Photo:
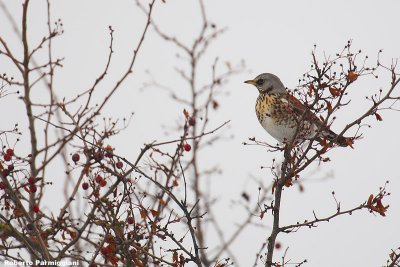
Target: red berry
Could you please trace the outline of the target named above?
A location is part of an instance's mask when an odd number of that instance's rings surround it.
[[[107,254],[111,251],[110,250],[108,246],[101,248],[101,250],[100,250],[102,254]]]
[[[0,182],[0,189],[2,190],[6,188],[6,185],[2,182]]]
[[[33,211],[36,213],[40,212],[39,211],[39,207],[36,205],[33,206]]]
[[[127,218],[128,225],[129,224],[133,224],[134,222],[134,218],[130,216],[130,217]]]
[[[101,187],[105,187],[107,183],[107,181],[106,180],[102,180],[101,182],[100,180],[100,185]]]
[[[12,156],[8,154],[4,154],[4,156],[3,156],[5,161],[10,161],[12,157]]]
[[[121,169],[123,166],[123,162],[120,161],[116,163],[116,167],[119,169]]]
[[[29,187],[29,191],[32,193],[35,193],[37,190],[37,186],[33,184],[32,183]]]
[[[10,148],[6,150],[6,154],[12,156],[14,155],[14,153],[13,149]]]
[[[10,172],[14,170],[14,165],[12,164],[10,166],[9,164],[7,168]]]
[[[94,158],[95,160],[100,161],[104,158],[104,154],[100,151],[96,153],[95,152]]]
[[[85,182],[85,183],[82,184],[82,186],[83,190],[87,190],[89,188],[89,184]]]
[[[113,153],[110,151],[106,151],[105,156],[105,157],[110,158],[112,158],[113,157]]]
[[[104,179],[99,175],[98,174],[95,178],[95,180],[98,184],[99,183]]]
[[[9,175],[9,170],[7,169],[3,169],[2,171],[2,175],[5,177]]]
[[[188,122],[190,126],[194,126],[196,123],[196,119],[194,117],[190,117],[188,121]]]
[[[72,155],[72,159],[75,163],[79,161],[80,159],[80,155],[76,153]]]
[[[34,177],[29,177],[28,179],[28,183],[32,185],[33,184],[36,182],[36,179],[32,178]]]
[[[191,150],[191,145],[189,144],[185,144],[184,146],[184,150],[188,152]]]
[[[276,242],[275,244],[275,248],[278,249],[280,249],[282,245],[281,244],[280,242]]]

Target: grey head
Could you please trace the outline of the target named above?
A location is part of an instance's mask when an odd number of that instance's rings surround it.
[[[262,73],[256,77],[252,80],[248,80],[244,82],[255,86],[258,90],[260,94],[263,94],[268,93],[266,94],[275,93],[286,93],[287,91],[285,87],[281,81],[276,75],[269,73]]]

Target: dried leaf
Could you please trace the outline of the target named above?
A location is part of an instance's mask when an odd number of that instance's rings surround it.
[[[368,207],[371,207],[372,205],[372,201],[374,196],[372,195],[374,194],[371,194],[368,199],[367,204]]]
[[[274,181],[272,188],[272,193],[273,195],[277,184],[277,181]]]
[[[345,142],[347,146],[349,146],[353,149],[355,148],[352,146],[354,143],[352,139],[350,138],[345,138]]]
[[[333,110],[332,105],[329,101],[326,102],[327,104],[328,113],[332,113]]]
[[[386,216],[385,212],[387,211],[385,210],[379,210],[379,214],[384,217]]]
[[[144,219],[147,217],[147,210],[145,209],[141,209],[140,212],[141,218]]]
[[[353,81],[357,80],[358,76],[358,74],[353,71],[350,71],[349,73],[348,71],[347,78],[350,82],[355,82]]]
[[[17,207],[16,207],[13,212],[14,217],[17,218],[22,217],[23,215],[23,213],[21,209]]]
[[[332,96],[337,97],[341,95],[341,91],[338,89],[334,87],[330,87],[329,90]]]
[[[376,206],[379,211],[379,213],[383,216],[387,216],[385,215],[386,209],[385,207],[384,207],[380,198],[377,199],[377,204]]]
[[[185,265],[185,259],[183,255],[181,254],[179,257],[179,266],[182,267]]]
[[[314,87],[313,84],[310,84],[309,87],[308,95],[311,97],[313,95],[313,91]]]
[[[173,261],[174,263],[178,263],[178,254],[175,250],[173,254]]]
[[[72,239],[75,239],[77,236],[76,232],[69,230],[68,231],[69,236],[70,235]]]
[[[184,108],[183,113],[186,119],[190,118],[189,117],[189,112],[185,109]]]
[[[217,101],[213,100],[212,102],[212,106],[214,110],[218,109],[219,105],[219,103]]]
[[[370,208],[372,211],[379,212],[379,209],[377,207],[373,206],[370,207]]]
[[[158,216],[158,211],[157,211],[153,209],[150,210],[151,214],[155,217]]]
[[[289,180],[288,178],[285,182],[285,186],[288,187],[292,186],[293,184],[291,177]]]
[[[327,140],[325,139],[320,139],[319,142],[322,147],[324,147],[328,145]]]
[[[379,121],[383,121],[382,117],[380,117],[382,116],[377,113],[374,114],[377,120]]]
[[[161,197],[159,201],[160,203],[160,205],[165,206],[166,204],[166,203]]]

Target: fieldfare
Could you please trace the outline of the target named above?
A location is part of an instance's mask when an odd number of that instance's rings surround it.
[[[276,75],[269,73],[262,73],[252,80],[245,81],[245,83],[252,84],[258,89],[259,93],[255,107],[257,118],[264,129],[273,137],[281,143],[287,143],[291,142],[298,143],[308,139],[321,140],[326,139],[333,142],[338,145],[344,147],[350,145],[351,147],[353,138],[349,138],[338,135],[329,129],[330,128],[305,105],[300,101],[289,93],[281,81]]]

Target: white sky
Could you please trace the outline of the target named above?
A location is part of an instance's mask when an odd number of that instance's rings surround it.
[[[278,153],[271,153],[260,147],[244,147],[241,143],[254,136],[264,141],[275,142],[258,123],[253,109],[257,93],[255,89],[242,83],[262,72],[271,72],[279,76],[286,86],[293,88],[303,73],[309,70],[312,46],[317,44],[321,54],[334,55],[352,38],[354,50],[362,49],[370,58],[373,66],[378,49],[384,49],[383,61],[389,65],[392,59],[400,56],[399,17],[400,1],[343,1],[271,1],[251,0],[245,1],[205,0],[208,17],[220,27],[228,26],[228,31],[213,44],[199,71],[200,79],[209,77],[210,65],[216,56],[233,64],[245,61],[249,71],[233,77],[224,90],[230,96],[219,98],[221,107],[214,117],[212,126],[216,126],[227,120],[231,120],[229,128],[224,134],[235,138],[223,141],[203,155],[204,165],[219,164],[224,173],[212,180],[212,190],[219,199],[218,212],[227,232],[232,231],[235,222],[241,222],[242,209],[229,203],[233,199],[238,199],[244,188],[251,198],[255,204],[258,186],[249,181],[251,175],[269,182],[272,177],[266,170],[260,170],[260,166],[270,165],[272,159],[283,157]],[[282,206],[282,223],[293,223],[313,218],[312,209],[321,216],[333,213],[336,206],[331,196],[333,189],[343,208],[354,207],[364,201],[389,179],[388,191],[393,193],[383,204],[391,204],[386,217],[376,216],[365,211],[340,217],[311,230],[305,229],[289,235],[281,234],[277,239],[286,247],[290,247],[287,257],[297,262],[307,258],[309,266],[380,266],[384,264],[391,249],[400,246],[400,177],[398,169],[400,141],[399,112],[381,112],[383,123],[371,117],[367,120],[373,128],[364,130],[364,138],[355,144],[355,149],[339,148],[330,154],[331,162],[323,165],[317,174],[309,177],[305,193],[301,194],[294,187],[284,192]],[[55,55],[65,57],[64,67],[57,72],[56,83],[60,96],[71,96],[89,87],[103,68],[108,51],[108,25],[115,30],[115,55],[109,77],[102,88],[106,90],[126,67],[144,24],[144,16],[136,7],[133,0],[115,1],[53,1],[52,19],[62,18],[65,34],[54,43]],[[167,140],[162,125],[174,126],[184,107],[171,102],[165,93],[157,89],[138,90],[149,78],[145,71],[149,69],[158,81],[177,89],[183,95],[189,95],[182,89],[184,84],[173,69],[176,65],[184,66],[175,59],[176,50],[151,32],[147,37],[135,68],[135,73],[117,94],[103,115],[115,117],[127,116],[134,110],[135,117],[131,127],[112,143],[121,155],[134,158],[142,144],[154,140]],[[158,3],[155,8],[154,18],[165,31],[188,42],[198,33],[200,18],[197,0],[178,1],[166,0],[167,4]],[[269,235],[269,228],[250,227],[232,248],[238,258],[240,266],[251,266],[262,243]],[[356,87],[352,105],[341,113],[334,129],[338,129],[357,116],[366,105],[365,96],[378,88],[387,88],[389,81],[382,78],[375,81],[360,82]],[[31,41],[40,40],[45,29],[44,1],[32,1],[30,13]],[[17,47],[15,38],[2,12],[0,12],[0,34],[10,40],[10,44]],[[19,21],[21,1],[2,0]],[[11,116],[3,117],[2,122],[9,126],[24,115],[16,112]],[[333,173],[335,178],[322,182],[311,182],[328,173]],[[268,226],[271,222],[269,213],[260,223]],[[8,72],[8,66],[0,62],[0,73]],[[48,203],[51,208],[58,209],[57,203]],[[283,253],[283,249],[276,252],[276,260]],[[3,103],[2,109],[15,104]]]

